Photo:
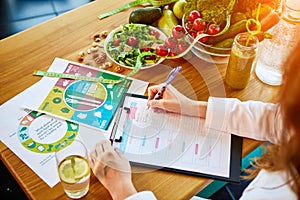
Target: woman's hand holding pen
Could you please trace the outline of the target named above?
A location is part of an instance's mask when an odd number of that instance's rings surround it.
[[[103,141],[96,145],[95,149],[90,153],[90,165],[92,170],[94,174],[103,185],[109,192],[114,200],[124,199],[129,196],[133,194],[138,193],[133,185],[131,178],[131,168],[129,162],[122,154],[118,149],[114,149],[109,141]]]
[[[150,86],[148,89],[148,106],[153,109],[159,108],[165,110],[169,112],[177,113],[191,116],[195,116],[203,118],[205,118],[206,112],[207,102],[200,101],[196,101],[188,98],[182,94],[171,85],[168,86],[163,93],[161,99],[157,100],[154,99],[155,95],[160,91],[161,87],[160,85],[153,85],[155,86]]]

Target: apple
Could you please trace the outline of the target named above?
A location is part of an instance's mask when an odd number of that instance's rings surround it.
[[[180,0],[176,1],[173,7],[173,11],[174,15],[179,19],[183,19],[182,18],[184,14],[184,8],[186,4],[186,0]]]

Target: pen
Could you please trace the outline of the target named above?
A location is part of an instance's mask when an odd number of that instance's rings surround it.
[[[179,66],[175,68],[169,73],[169,74],[166,80],[158,92],[154,97],[155,100],[161,99],[163,94],[163,93],[168,85],[172,82],[181,69],[183,67]]]

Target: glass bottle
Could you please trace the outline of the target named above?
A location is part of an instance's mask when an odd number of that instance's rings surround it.
[[[268,31],[272,35],[272,39],[266,39],[261,42],[258,49],[258,57],[256,66],[255,71],[258,78],[263,82],[270,85],[281,85],[282,74],[285,61],[296,45],[297,39],[300,35],[299,27],[300,21],[300,0],[283,0],[282,5],[282,9],[281,20],[273,27]]]
[[[250,34],[246,32],[245,33],[241,33],[235,36],[228,63],[226,71],[225,79],[225,83],[232,88],[237,89],[244,89],[248,84],[252,69],[253,64],[256,57],[257,48],[259,41],[257,37]]]

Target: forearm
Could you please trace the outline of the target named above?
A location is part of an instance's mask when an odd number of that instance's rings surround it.
[[[279,108],[276,104],[269,103],[265,103],[258,101],[252,101],[242,102],[237,99],[229,98],[216,98],[210,97],[207,108],[206,121],[206,127],[241,136],[264,141],[269,141],[275,144],[280,137],[281,133],[282,121],[280,113]]]
[[[204,118],[206,117],[207,103],[206,101],[192,101],[190,105],[189,106],[189,113],[186,114],[197,117]]]
[[[202,118],[205,118],[206,116],[207,106],[207,102],[203,101],[197,101],[191,100],[191,102],[186,105],[184,105],[188,108],[184,109],[184,113],[182,114],[191,115],[189,116],[194,116]]]

